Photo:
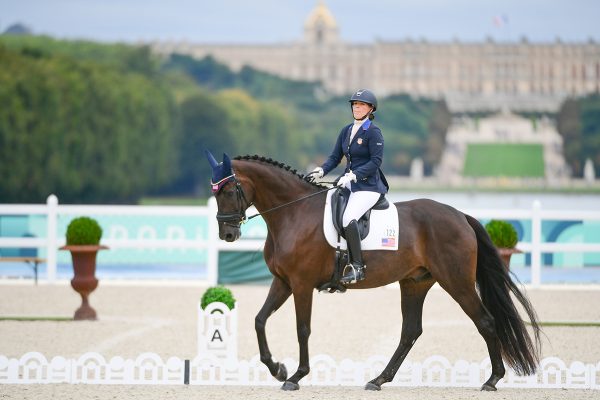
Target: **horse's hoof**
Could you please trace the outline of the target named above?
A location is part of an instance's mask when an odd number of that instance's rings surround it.
[[[274,378],[278,380],[278,381],[283,382],[287,379],[287,370],[284,364],[283,363],[279,363],[278,371]]]
[[[494,386],[486,383],[481,387],[481,391],[497,391],[497,388]]]
[[[379,391],[381,390],[381,386],[374,384],[376,383],[368,382],[365,386],[365,390],[374,391]]]
[[[299,390],[299,384],[291,382],[292,381],[285,381],[281,388],[282,390],[287,391],[292,391]]]

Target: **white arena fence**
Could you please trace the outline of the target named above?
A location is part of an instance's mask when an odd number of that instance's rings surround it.
[[[58,248],[64,244],[66,238],[57,236],[57,221],[59,216],[73,217],[83,215],[142,216],[202,217],[208,219],[208,234],[206,240],[184,238],[170,239],[141,238],[131,239],[103,239],[102,243],[113,249],[119,248],[136,249],[204,249],[207,253],[207,274],[206,280],[208,285],[215,285],[218,280],[218,260],[220,251],[261,251],[264,245],[264,239],[256,240],[240,240],[231,244],[218,239],[218,228],[215,216],[217,211],[215,198],[210,199],[207,206],[148,206],[126,205],[60,205],[56,196],[50,194],[45,205],[17,204],[0,204],[0,215],[40,215],[46,217],[46,238],[20,237],[0,237],[0,248],[45,248],[47,264],[47,279],[50,283],[56,280],[57,258]],[[591,253],[600,253],[600,243],[565,243],[543,242],[542,237],[542,225],[543,221],[565,220],[600,221],[600,211],[562,210],[543,210],[539,201],[534,201],[530,209],[483,209],[461,210],[479,219],[531,220],[531,242],[518,242],[517,247],[524,252],[531,254],[531,284],[536,287],[542,284],[542,254],[564,252]]]
[[[166,361],[154,353],[144,353],[133,359],[114,357],[108,360],[98,353],[92,352],[86,353],[77,358],[52,357],[49,361],[42,353],[30,352],[17,359],[0,356],[0,384],[38,384],[51,383],[94,384],[213,385],[232,385],[261,386],[282,385],[270,375],[258,354],[248,361],[241,360],[235,363],[229,363],[214,356],[199,356],[190,361],[171,356]],[[478,363],[461,360],[452,363],[442,356],[432,356],[421,362],[405,360],[393,381],[385,386],[424,387],[480,387],[491,374],[491,366],[489,357]],[[497,387],[526,388],[539,388],[600,389],[600,363],[594,364],[574,362],[569,365],[557,358],[550,357],[542,360],[536,375],[519,377],[509,368],[505,377],[498,383]],[[378,375],[388,362],[388,357],[374,356],[363,362],[346,359],[338,361],[327,355],[318,355],[311,358],[311,373],[301,381],[304,385],[327,386],[361,386]],[[288,371],[295,371],[299,363],[291,359],[283,359]]]

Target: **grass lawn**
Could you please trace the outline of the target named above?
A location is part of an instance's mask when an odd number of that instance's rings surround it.
[[[514,177],[544,177],[544,167],[543,148],[541,144],[478,144],[468,144],[463,175],[470,177],[493,177],[497,176]]]

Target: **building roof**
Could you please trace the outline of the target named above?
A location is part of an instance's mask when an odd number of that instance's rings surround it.
[[[311,12],[305,21],[305,28],[311,28],[319,25],[326,28],[337,28],[337,24],[333,15],[324,3],[324,1],[320,1],[317,5]]]

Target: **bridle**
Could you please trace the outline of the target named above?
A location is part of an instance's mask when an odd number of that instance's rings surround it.
[[[253,202],[249,202],[246,197],[243,189],[234,172],[233,174],[224,178],[216,183],[211,183],[213,194],[217,194],[225,184],[231,181],[235,182],[236,198],[239,208],[234,212],[227,213],[217,212],[217,221],[232,227],[239,228],[244,223],[254,218],[309,198],[324,192],[337,188],[337,186],[333,186],[299,198],[289,202],[271,208],[262,212],[257,213],[249,217],[246,216],[246,210],[253,205]],[[247,205],[244,209],[242,201]]]
[[[225,184],[231,181],[235,182],[236,200],[238,208],[235,212],[225,213],[218,211],[216,217],[218,222],[222,222],[226,225],[237,228],[243,223],[247,221],[246,213],[246,209],[253,205],[253,203],[248,201],[246,197],[243,189],[239,181],[234,174],[226,177],[216,183],[211,183],[212,190],[215,195],[220,191]],[[243,206],[245,202],[246,207]]]

